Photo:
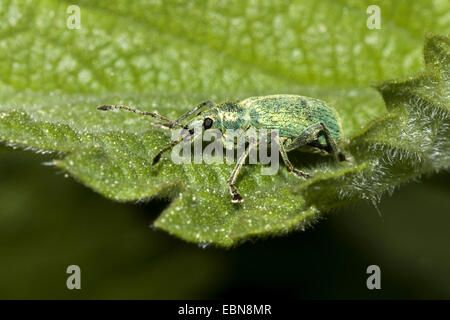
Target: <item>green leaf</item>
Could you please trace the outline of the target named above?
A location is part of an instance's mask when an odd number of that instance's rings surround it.
[[[66,27],[67,7],[73,3],[54,0],[23,4],[7,0],[0,8],[0,51],[5,58],[0,61],[0,139],[7,144],[55,154],[54,164],[97,192],[118,201],[141,200],[157,196],[173,199],[172,204],[154,221],[156,226],[186,240],[200,243],[230,246],[249,237],[283,233],[304,227],[318,219],[321,213],[359,199],[377,201],[382,194],[411,179],[448,167],[450,162],[448,92],[449,45],[446,37],[428,36],[425,47],[425,71],[416,78],[384,82],[377,86],[381,96],[369,86],[369,82],[403,77],[422,68],[421,47],[423,30],[445,33],[449,26],[447,1],[395,2],[375,2],[381,6],[382,30],[366,29],[366,7],[374,1],[303,1],[284,6],[275,1],[260,3],[238,1],[224,5],[213,1],[193,3],[155,2],[151,4],[120,1],[77,1],[81,9],[81,30],[71,30]],[[149,119],[126,113],[100,113],[95,106],[107,104],[124,104],[158,112],[173,118],[207,98],[218,101],[275,93],[293,93],[317,97],[335,106],[341,115],[347,139],[342,147],[353,156],[353,163],[337,164],[328,158],[294,152],[290,155],[295,165],[314,175],[313,179],[302,181],[288,174],[284,166],[276,176],[260,176],[261,165],[244,166],[236,184],[246,200],[241,206],[231,204],[226,182],[233,165],[176,165],[166,160],[153,167],[150,159],[171,140],[168,135],[149,127]]]

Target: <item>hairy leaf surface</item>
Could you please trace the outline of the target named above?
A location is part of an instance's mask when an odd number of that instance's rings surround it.
[[[276,1],[224,3],[212,1],[187,2],[105,1],[79,1],[82,28],[73,30],[66,27],[68,1],[37,1],[3,1],[0,10],[0,54],[0,139],[10,146],[55,153],[54,164],[87,186],[109,198],[120,201],[138,201],[156,197],[172,198],[170,206],[154,221],[155,226],[189,241],[230,246],[250,237],[284,233],[307,226],[328,210],[361,199],[377,201],[383,192],[391,190],[404,182],[447,167],[450,162],[449,127],[449,39],[442,36],[428,36],[425,45],[425,66],[422,62],[423,31],[449,32],[448,1],[405,1],[379,2],[382,15],[382,30],[369,30],[366,25],[368,1],[299,1],[284,5]],[[236,184],[245,200],[242,205],[231,204],[226,181],[234,166],[196,164],[176,165],[166,158],[155,167],[150,164],[156,153],[170,141],[170,135],[149,126],[151,119],[121,112],[102,113],[96,110],[97,105],[123,104],[151,111],[157,109],[160,113],[174,118],[207,98],[217,102],[278,93],[302,94],[325,100],[336,108],[342,117],[346,140],[342,146],[351,156],[354,162],[338,164],[328,157],[292,152],[289,156],[297,167],[315,176],[306,182],[290,175],[283,165],[277,176],[260,175],[261,165],[244,166]],[[424,68],[425,72],[411,79],[381,82],[374,90],[370,82],[405,77]],[[423,12],[433,12],[433,16],[422,16]],[[394,14],[407,11],[408,15]]]

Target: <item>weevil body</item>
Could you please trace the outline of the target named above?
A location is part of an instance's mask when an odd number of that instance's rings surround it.
[[[334,155],[339,162],[347,159],[336,145],[343,139],[343,132],[340,118],[336,110],[318,99],[295,95],[272,95],[270,96],[251,97],[239,102],[225,102],[218,105],[208,101],[204,102],[175,121],[170,120],[156,113],[140,111],[123,106],[103,106],[98,108],[102,110],[121,109],[151,116],[164,121],[154,124],[160,127],[171,129],[177,126],[188,130],[188,135],[194,135],[194,128],[201,126],[203,130],[218,129],[225,135],[225,131],[230,129],[246,131],[252,129],[278,130],[279,142],[279,150],[289,172],[306,179],[311,176],[295,168],[288,159],[287,152],[304,147],[314,147]],[[229,187],[233,203],[241,203],[243,199],[234,184],[237,176],[249,153],[249,145],[238,161],[227,183]],[[159,152],[153,160],[153,166],[157,163],[163,153],[171,149],[186,137],[186,134]],[[182,122],[192,116],[197,114],[184,125]]]

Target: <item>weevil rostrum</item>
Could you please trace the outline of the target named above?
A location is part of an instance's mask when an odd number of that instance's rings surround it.
[[[340,118],[336,110],[322,101],[309,97],[294,95],[281,94],[277,95],[251,97],[241,101],[233,102],[228,101],[218,104],[209,101],[203,102],[174,121],[160,115],[156,112],[149,112],[141,111],[124,106],[112,105],[105,105],[97,108],[103,110],[120,109],[154,117],[162,121],[154,124],[167,129],[178,127],[187,130],[187,135],[193,135],[195,126],[201,125],[203,130],[216,129],[224,133],[229,129],[246,131],[252,128],[256,130],[278,130],[279,140],[279,150],[288,171],[300,178],[308,178],[312,176],[295,168],[289,159],[287,153],[295,149],[306,147],[313,147],[332,155],[339,161],[345,161],[346,157],[339,149],[337,144],[343,140],[343,132]],[[248,155],[251,147],[255,147],[255,144],[247,144],[245,150],[238,159],[236,164],[227,182],[232,198],[232,203],[242,203],[243,199],[235,185],[236,178]],[[162,154],[170,150],[187,136],[185,135],[161,150],[153,160],[153,165],[159,162]]]

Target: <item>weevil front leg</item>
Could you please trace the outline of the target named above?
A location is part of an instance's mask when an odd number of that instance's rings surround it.
[[[229,187],[232,198],[232,203],[242,203],[244,200],[238,191],[234,184],[237,177],[245,161],[249,154],[251,148],[253,148],[255,144],[255,140],[251,140],[249,144],[246,148],[244,153],[240,156],[234,169],[233,170],[231,175],[227,182],[227,184]]]
[[[280,152],[283,160],[289,172],[293,173],[294,174],[299,177],[306,178],[308,178],[312,176],[302,171],[295,168],[288,158],[286,150],[284,145],[284,141],[280,141]]]
[[[345,156],[338,148],[329,130],[325,124],[319,122],[312,125],[307,128],[290,144],[286,146],[286,151],[290,151],[313,142],[318,141],[319,137],[324,136],[327,144],[327,148],[325,150],[335,156],[338,161],[345,161],[347,160]]]

